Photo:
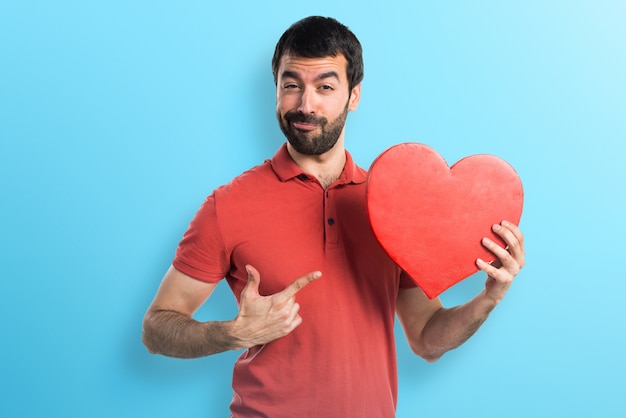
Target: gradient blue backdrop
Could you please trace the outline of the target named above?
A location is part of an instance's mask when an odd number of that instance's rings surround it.
[[[509,161],[523,177],[526,195],[522,226],[527,238],[527,265],[508,295],[473,339],[433,365],[413,356],[398,332],[400,375],[398,417],[625,417],[626,362],[624,252],[625,218],[622,200],[626,190],[623,161],[626,154],[626,5],[620,1],[337,1],[321,0],[312,5],[274,0],[264,2],[4,0],[0,1],[0,333],[0,417],[222,417],[228,415],[231,367],[238,353],[185,361],[149,355],[140,342],[141,320],[189,220],[210,190],[273,154],[283,140],[274,118],[274,88],[269,65],[275,41],[291,22],[311,14],[332,15],[352,28],[364,44],[366,69],[361,106],[348,120],[347,146],[364,168],[385,148],[403,141],[427,142],[452,163],[466,155],[491,152]],[[231,318],[237,310],[227,287],[221,284],[210,305],[201,309],[198,319]],[[483,277],[474,276],[444,294],[446,305],[466,301],[482,288]]]

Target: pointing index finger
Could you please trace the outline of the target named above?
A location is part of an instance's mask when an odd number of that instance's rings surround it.
[[[295,280],[283,290],[279,294],[287,299],[292,297],[297,294],[300,290],[310,283],[321,277],[322,273],[319,271],[314,271],[316,272],[311,272]]]

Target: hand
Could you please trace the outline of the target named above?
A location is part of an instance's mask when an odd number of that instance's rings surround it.
[[[525,264],[524,238],[522,233],[517,226],[507,221],[504,221],[499,224],[493,225],[492,230],[503,239],[507,246],[506,249],[487,238],[483,238],[482,242],[483,246],[493,253],[497,258],[494,262],[490,264],[479,258],[476,263],[479,269],[487,273],[488,277],[485,286],[486,294],[496,302],[494,303],[499,303],[508,290],[513,280]]]
[[[260,273],[253,267],[247,264],[248,281],[241,293],[239,313],[232,323],[231,334],[239,341],[241,348],[248,348],[258,345],[265,344],[290,333],[301,324],[302,319],[298,313],[300,305],[295,302],[295,295],[304,287],[321,276],[321,272],[311,272],[297,279],[283,290],[270,296],[263,296],[259,295]]]

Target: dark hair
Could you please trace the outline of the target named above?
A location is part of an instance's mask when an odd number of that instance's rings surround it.
[[[303,19],[293,24],[283,33],[276,46],[272,61],[272,68],[275,84],[278,78],[278,69],[282,56],[289,54],[297,57],[310,58],[322,58],[341,54],[347,59],[347,74],[350,90],[363,80],[363,70],[362,47],[356,36],[344,25],[332,18],[317,16],[312,16]]]

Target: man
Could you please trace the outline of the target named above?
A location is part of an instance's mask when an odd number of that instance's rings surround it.
[[[360,100],[363,71],[361,45],[352,32],[332,18],[310,17],[293,24],[278,41],[272,63],[276,85],[277,119],[287,141],[272,158],[214,191],[200,208],[180,244],[176,256],[145,316],[143,339],[150,352],[184,358],[200,357],[230,350],[246,349],[234,366],[232,412],[234,417],[394,417],[397,397],[397,375],[393,326],[396,313],[414,352],[428,361],[434,361],[469,338],[503,297],[524,263],[523,236],[517,227],[505,221],[492,228],[508,245],[508,251],[485,238],[482,244],[499,259],[491,265],[477,259],[477,266],[489,276],[484,290],[467,304],[445,310],[438,299],[429,300],[401,269],[390,260],[374,238],[367,219],[365,204],[366,171],[356,166],[344,146],[344,128],[348,112],[356,110]],[[225,278],[238,300],[239,312],[232,321],[196,322],[191,316],[207,300],[221,279]]]

